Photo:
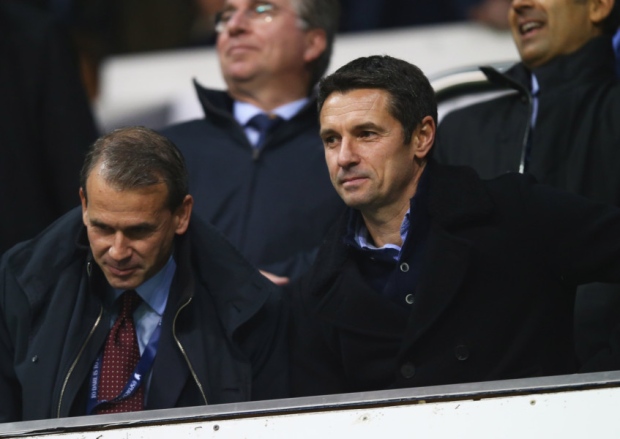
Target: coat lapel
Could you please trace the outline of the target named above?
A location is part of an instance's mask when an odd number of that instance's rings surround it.
[[[161,337],[158,345],[157,354],[153,365],[151,381],[148,394],[146,409],[155,409],[176,407],[180,396],[189,378],[190,371],[186,361],[177,343],[175,335],[179,329],[175,327],[175,320],[181,308],[185,308],[191,299],[194,288],[195,280],[191,274],[187,240],[182,237],[176,241],[178,247],[175,256],[177,263],[177,270],[170,291],[168,302],[163,315]],[[190,323],[183,320],[182,323]]]
[[[318,307],[318,316],[336,327],[362,334],[387,337],[401,337],[407,321],[407,312],[397,305],[376,292],[366,283],[354,262],[350,260],[345,263],[340,275],[321,301]]]
[[[371,289],[348,254],[346,246],[342,242],[342,236],[346,230],[344,219],[327,240],[328,244],[324,247],[319,255],[309,290],[311,294],[322,296],[317,307],[318,316],[337,328],[375,336],[402,337],[401,354],[409,350],[438,319],[454,299],[461,288],[470,265],[472,242],[454,235],[451,230],[485,220],[493,211],[494,207],[486,188],[473,169],[464,167],[451,167],[438,165],[431,161],[428,165],[430,176],[429,211],[431,223],[423,265],[417,288],[416,299],[409,314],[397,305],[382,297]]]
[[[405,332],[402,349],[400,355],[404,354],[433,324],[450,304],[460,289],[470,264],[471,243],[453,236],[440,229],[434,228],[429,235],[423,270],[417,289],[416,296]]]
[[[181,393],[189,378],[189,369],[174,339],[171,326],[172,322],[168,321],[162,328],[161,337],[156,358],[153,367],[153,372],[149,390],[146,409],[159,409],[175,407]]]
[[[416,299],[407,325],[401,355],[405,353],[433,324],[450,304],[461,287],[470,264],[472,243],[451,233],[452,229],[461,227],[465,224],[473,224],[487,218],[493,212],[494,206],[483,183],[473,169],[466,167],[441,166],[432,161],[428,165],[431,179],[430,184],[429,211],[432,225],[429,233],[426,252],[416,295]]]

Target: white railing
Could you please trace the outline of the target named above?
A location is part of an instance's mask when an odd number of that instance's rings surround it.
[[[620,402],[620,372],[599,373],[396,390],[199,407],[6,424],[0,424],[0,438],[25,437],[52,439],[86,439],[195,438],[234,439],[378,438],[382,439],[417,438],[501,439],[522,438],[603,439],[620,437],[620,425],[616,424]]]

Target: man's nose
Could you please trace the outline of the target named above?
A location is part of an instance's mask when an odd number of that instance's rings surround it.
[[[112,244],[108,251],[110,257],[116,261],[120,261],[126,259],[131,256],[131,249],[128,240],[121,232],[118,232],[114,235]]]
[[[231,34],[236,34],[244,31],[248,29],[249,23],[249,19],[248,14],[246,9],[238,9],[231,15],[225,26],[226,31]]]
[[[511,4],[511,8],[516,10],[528,7],[532,7],[533,5],[533,0],[512,0]]]
[[[360,161],[356,151],[356,147],[355,142],[345,136],[341,141],[338,157],[338,165],[341,167],[346,168],[356,164]]]

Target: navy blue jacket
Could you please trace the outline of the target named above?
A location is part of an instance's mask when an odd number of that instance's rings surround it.
[[[293,118],[279,125],[267,139],[259,154],[252,148],[242,128],[232,116],[233,101],[226,92],[205,89],[196,85],[206,118],[173,126],[161,131],[180,148],[186,160],[190,176],[190,188],[195,200],[194,212],[217,227],[256,267],[282,275],[296,276],[306,270],[327,231],[343,209],[342,202],[331,185],[326,167],[322,143],[318,135],[319,129],[316,103],[314,99]]]
[[[533,71],[540,87],[536,125],[532,135],[530,159],[526,169],[540,182],[596,200],[620,206],[620,123],[620,83],[615,76],[615,60],[610,37],[597,37],[572,54],[558,57]],[[434,157],[443,164],[472,166],[483,178],[492,178],[507,172],[517,172],[524,158],[531,124],[532,98],[530,91],[531,73],[521,62],[503,74],[488,67],[483,70],[490,81],[515,92],[502,97],[470,106],[447,114],[438,128]]]
[[[174,243],[177,269],[162,322],[162,332],[153,368],[146,409],[158,409],[287,397],[288,390],[284,335],[284,317],[279,292],[214,229],[192,216],[189,230]],[[84,415],[86,410],[87,384],[93,364],[101,349],[108,333],[112,310],[105,306],[102,295],[105,278],[92,259],[82,221],[81,208],[77,208],[63,216],[35,239],[17,245],[7,252],[0,262],[0,422],[29,420]]]

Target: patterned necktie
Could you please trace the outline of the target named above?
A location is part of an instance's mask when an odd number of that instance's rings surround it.
[[[258,149],[262,147],[267,136],[282,122],[282,118],[276,115],[268,115],[263,113],[259,113],[251,118],[247,123],[247,126],[250,126],[256,129],[259,133],[259,137],[257,143],[253,146]]]
[[[109,334],[104,347],[101,375],[99,381],[98,400],[111,400],[119,396],[130,379],[140,358],[140,353],[133,318],[133,313],[142,300],[135,291],[130,290],[123,293],[120,313]],[[141,385],[131,396],[115,403],[104,404],[97,409],[98,414],[129,412],[144,410],[144,386]]]

